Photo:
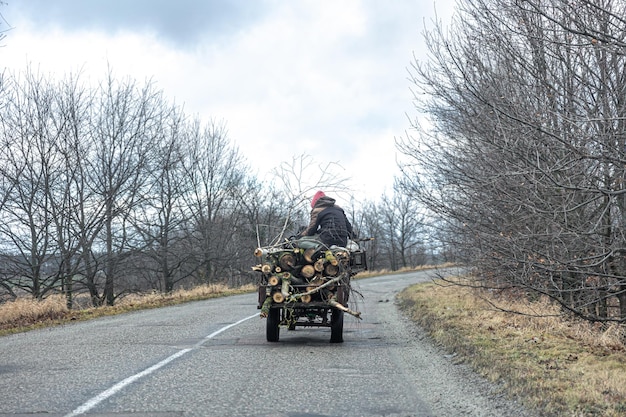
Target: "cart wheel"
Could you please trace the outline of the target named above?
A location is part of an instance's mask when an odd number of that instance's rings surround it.
[[[344,312],[337,309],[333,309],[331,315],[331,334],[330,343],[343,343],[343,324]]]
[[[268,342],[279,342],[279,337],[280,309],[270,309],[268,313],[266,325],[266,338]]]

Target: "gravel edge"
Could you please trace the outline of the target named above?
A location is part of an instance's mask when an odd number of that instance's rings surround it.
[[[379,303],[378,311],[381,324],[385,327],[385,331],[392,339],[392,344],[399,347],[393,349],[393,354],[405,373],[404,378],[412,382],[419,397],[430,406],[435,416],[449,417],[456,416],[489,417],[531,417],[537,415],[528,410],[516,399],[510,398],[501,384],[494,384],[479,375],[468,365],[463,363],[457,358],[435,343],[422,328],[405,314],[397,302]]]

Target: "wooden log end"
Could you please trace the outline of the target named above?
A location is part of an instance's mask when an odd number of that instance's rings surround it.
[[[306,278],[310,278],[314,276],[315,274],[315,268],[311,265],[306,265],[302,267],[301,271],[301,275]]]
[[[324,269],[324,260],[325,259],[321,258],[314,263],[314,269],[318,272],[322,272]]]
[[[313,263],[313,256],[315,253],[315,248],[308,248],[304,250],[303,256],[306,262],[311,263]]]
[[[296,264],[296,259],[293,253],[291,252],[287,252],[280,257],[279,261],[280,267],[284,270],[291,270]]]
[[[339,271],[339,267],[337,265],[333,265],[332,263],[327,265],[326,265],[324,269],[324,273],[329,276],[333,276],[333,277],[337,275]]]

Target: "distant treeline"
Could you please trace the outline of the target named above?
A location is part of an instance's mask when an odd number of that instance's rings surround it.
[[[94,305],[111,304],[128,292],[151,290],[169,292],[176,288],[216,282],[238,285],[253,282],[254,249],[289,236],[308,221],[309,199],[318,189],[349,196],[332,164],[321,168],[305,155],[287,161],[275,160],[275,179],[263,182],[256,178],[238,148],[228,137],[225,124],[187,116],[181,107],[169,102],[151,82],[141,84],[132,79],[117,79],[111,71],[95,87],[70,74],[60,81],[28,69],[18,74],[4,74],[0,82],[0,300],[27,293],[39,299],[53,293],[64,293],[70,306],[76,293],[88,293]],[[370,267],[395,269],[424,263],[428,256],[420,218],[410,199],[397,196],[379,203],[354,200],[354,207],[344,207],[361,236],[375,236],[368,248]]]

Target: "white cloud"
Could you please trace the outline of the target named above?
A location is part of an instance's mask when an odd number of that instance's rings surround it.
[[[368,198],[377,198],[385,189],[390,190],[396,172],[394,138],[402,135],[409,126],[405,115],[412,107],[406,69],[410,63],[413,51],[422,49],[422,19],[430,17],[430,11],[418,2],[407,0],[380,3],[364,0],[322,2],[317,1],[273,2],[265,13],[221,37],[207,30],[194,46],[176,49],[176,43],[164,42],[161,34],[144,29],[135,32],[131,26],[107,32],[103,29],[71,29],[58,26],[38,26],[25,19],[10,23],[16,27],[9,35],[2,50],[2,60],[8,68],[22,70],[28,62],[40,66],[43,71],[64,74],[82,69],[86,76],[97,81],[105,75],[107,63],[119,77],[129,75],[140,81],[152,78],[169,98],[185,106],[187,112],[201,117],[226,122],[232,140],[238,144],[255,169],[262,173],[295,155],[307,153],[321,163],[339,161],[354,180],[355,195],[366,194]]]

